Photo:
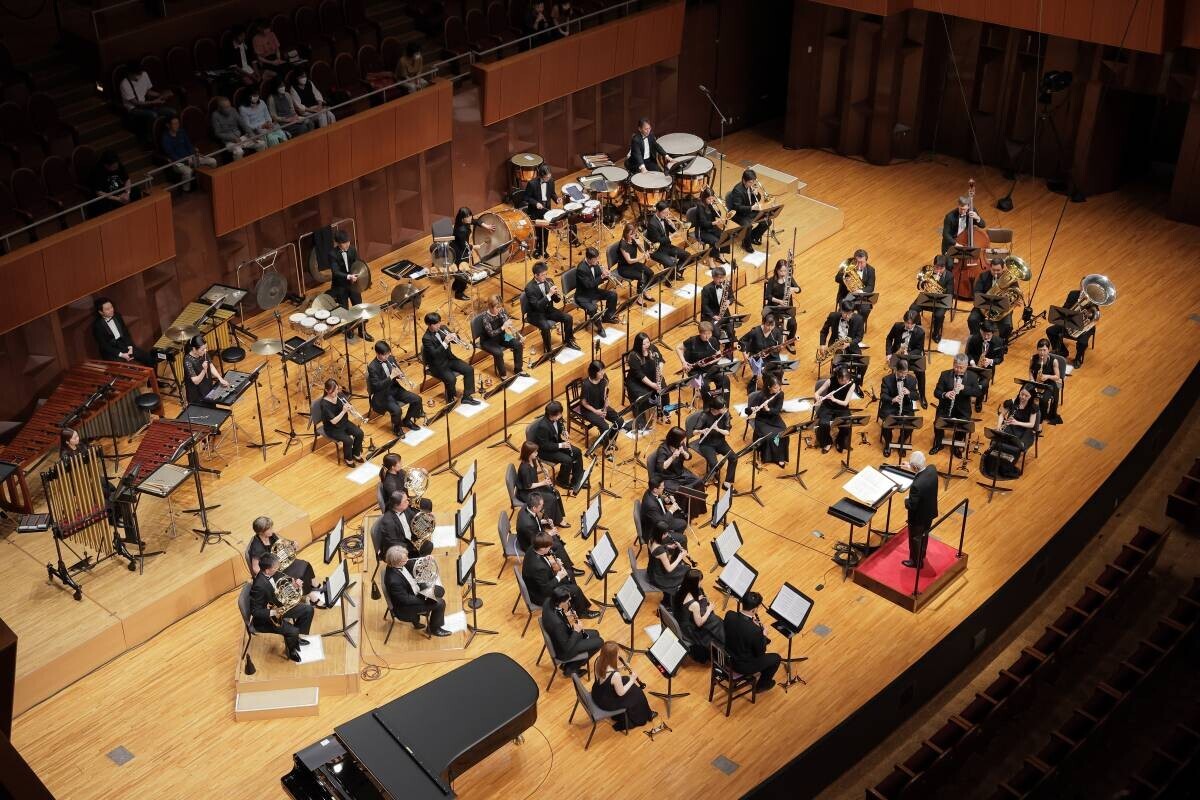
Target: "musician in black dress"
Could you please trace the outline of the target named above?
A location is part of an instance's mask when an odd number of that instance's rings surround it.
[[[856,312],[854,302],[847,299],[840,304],[838,309],[827,316],[819,334],[819,345],[830,348],[837,342],[844,340],[848,343],[841,349],[841,353],[854,355],[861,354],[861,342],[865,333],[865,324],[862,317]]]
[[[705,399],[705,409],[697,414],[692,434],[695,437],[690,446],[700,453],[706,463],[706,474],[713,469],[721,458],[730,455],[725,468],[724,486],[730,486],[734,482],[738,458],[732,455],[733,451],[726,439],[732,429],[732,422],[724,399],[720,396],[711,396]]]
[[[686,529],[689,523],[672,496],[669,503],[663,478],[651,478],[648,482],[648,487],[640,501],[640,516],[643,541],[648,543],[654,531],[659,530],[666,531],[678,542],[686,546]]]
[[[563,324],[563,345],[576,350],[581,349],[574,339],[574,323],[570,315],[556,307],[556,303],[565,301],[558,287],[554,285],[548,274],[548,267],[545,262],[537,261],[532,268],[534,277],[526,286],[524,292],[525,300],[528,311],[527,322],[537,327],[540,331],[544,350],[548,352],[552,347],[550,330],[557,324]]]
[[[624,385],[637,421],[638,430],[643,430],[649,425],[648,412],[656,406],[660,409],[663,402],[662,392],[666,384],[661,374],[662,357],[645,332],[640,332],[635,337],[631,348],[626,357],[626,374]]]
[[[643,686],[636,672],[627,666],[628,674],[620,672],[620,647],[616,642],[608,641],[603,644],[595,660],[594,669],[595,679],[591,688],[592,701],[600,708],[607,711],[624,710],[624,714],[612,718],[614,730],[621,731],[644,726],[657,717],[657,712],[651,711]]]
[[[571,490],[574,486],[576,481],[582,477],[583,465],[582,451],[568,440],[562,405],[559,401],[551,401],[545,406],[543,415],[529,425],[526,431],[526,440],[538,445],[538,456],[544,461],[558,465],[557,482],[560,488]]]
[[[365,462],[362,456],[364,434],[361,428],[351,420],[352,407],[348,399],[340,394],[340,388],[335,378],[325,380],[323,396],[320,403],[324,434],[342,445],[343,455],[346,465],[352,467]]]
[[[897,358],[894,362],[893,372],[883,378],[879,396],[878,417],[881,422],[890,417],[911,416],[915,413],[915,399],[918,395],[918,382],[909,371],[909,363],[903,358]],[[893,428],[881,425],[881,434],[884,444],[883,453],[885,458],[891,455]],[[912,429],[902,429],[900,433],[899,443],[902,447],[911,443]]]
[[[461,375],[463,383],[462,404],[477,405],[481,402],[474,397],[475,385],[473,368],[466,362],[456,357],[451,348],[454,343],[461,341],[453,331],[447,330],[438,312],[429,312],[423,319],[428,328],[422,337],[422,357],[430,375],[442,381],[444,385],[446,403],[456,398],[456,376]]]
[[[906,360],[916,380],[920,404],[923,409],[927,407],[925,369],[914,369],[915,365],[924,363],[925,332],[920,325],[920,313],[910,308],[905,314],[903,320],[894,324],[886,337],[885,348],[892,362],[901,359]]]
[[[766,648],[770,641],[757,614],[757,609],[761,606],[762,598],[759,593],[752,590],[747,592],[743,598],[739,609],[729,611],[724,618],[725,646],[730,658],[730,667],[743,675],[758,675],[755,688],[759,692],[767,691],[775,685],[774,676],[782,661],[778,654],[767,652]]]
[[[1006,400],[1002,403],[996,425],[997,431],[1014,436],[1014,442],[995,438],[981,461],[981,471],[990,476],[998,469],[998,478],[1014,478],[1021,475],[1016,463],[1027,449],[1033,445],[1036,435],[1036,426],[1040,416],[1037,402],[1033,399],[1032,392],[1027,385],[1022,385],[1015,400]]]
[[[657,246],[650,257],[666,268],[676,268],[688,255],[687,251],[672,244],[671,237],[678,230],[678,226],[671,217],[669,201],[661,200],[655,205],[654,214],[649,217],[646,228],[645,240]],[[675,271],[675,278],[681,277],[679,270]]]
[[[679,588],[675,593],[672,612],[683,634],[683,638],[693,643],[689,648],[689,655],[700,663],[707,663],[710,657],[710,647],[713,642],[724,646],[724,626],[721,618],[707,597],[701,585],[703,571],[692,567],[687,571]]]
[[[625,168],[631,173],[654,171],[662,172],[664,168],[659,164],[659,159],[665,161],[667,170],[675,163],[676,159],[672,159],[661,146],[652,132],[650,120],[644,117],[639,119],[636,129],[631,139],[629,155],[625,163]]]
[[[331,285],[330,294],[339,304],[348,309],[362,302],[361,290],[358,284],[359,279],[354,270],[356,264],[361,261],[355,248],[351,246],[349,233],[339,230],[334,235],[334,248],[331,260]],[[373,337],[367,332],[365,320],[358,325],[347,329],[346,334],[352,340],[356,331],[367,341],[373,341]]]
[[[561,497],[555,487],[549,467],[543,464],[539,456],[539,446],[535,442],[527,441],[521,444],[520,459],[516,476],[516,495],[518,500],[528,505],[533,502],[534,497],[540,497],[544,503],[547,516],[559,525],[566,526],[565,512]]]
[[[675,352],[680,361],[682,371],[697,381],[702,392],[706,396],[716,395],[728,397],[730,389],[730,382],[728,376],[721,368],[719,362],[722,355],[722,351],[714,334],[713,324],[707,321],[701,321],[698,325],[698,333],[688,338],[676,346]]]
[[[1007,344],[996,335],[996,325],[985,320],[980,326],[978,333],[969,337],[965,349],[970,366],[982,369],[994,369],[1003,362],[1007,348]],[[983,401],[989,390],[990,379],[980,375],[980,393],[975,402],[975,412],[981,412]]]
[[[115,311],[114,303],[108,297],[98,297],[94,302],[95,317],[92,324],[92,333],[102,359],[112,361],[136,362],[149,367],[157,366],[154,354],[136,347],[121,315]]]
[[[835,445],[838,452],[842,452],[850,445],[851,429],[847,426],[840,426],[836,442],[832,435],[832,425],[835,420],[851,416],[850,406],[854,389],[850,370],[845,367],[832,368],[832,376],[824,380],[817,386],[815,393],[816,418],[818,422],[816,429],[816,439],[821,448],[821,453],[826,453]]]
[[[667,492],[673,495],[678,503],[684,510],[689,518],[694,518],[705,512],[707,506],[703,479],[688,469],[686,465],[695,455],[687,448],[687,433],[681,428],[672,426],[655,452],[647,459],[647,467],[650,479],[658,478],[663,480]]]
[[[556,587],[566,590],[571,607],[583,618],[594,618],[599,616],[599,612],[592,610],[590,602],[577,584],[570,568],[553,554],[553,537],[544,531],[534,535],[531,548],[526,552],[522,567],[522,577],[525,582],[532,602],[540,605],[556,594]]]
[[[395,453],[389,453],[384,456],[379,475],[381,492],[384,499],[384,507],[379,510],[386,511],[387,498],[395,491],[405,491],[407,472],[403,469],[401,457]]]
[[[406,490],[395,490],[387,498],[388,509],[379,520],[380,547],[377,555],[381,556],[394,546],[403,547],[412,559],[431,554],[433,550],[433,542],[431,538],[419,543],[414,539],[413,528],[414,520],[418,512],[411,506]]]
[[[256,576],[261,568],[259,562],[262,555],[273,552],[274,545],[279,541],[279,537],[274,531],[272,518],[261,516],[253,520],[252,525],[253,535],[247,547],[248,563],[252,576]],[[297,586],[307,595],[310,602],[316,605],[322,596],[315,581],[315,573],[309,561],[298,558],[294,558],[282,572],[298,581]]]
[[[939,474],[935,466],[926,463],[925,455],[919,451],[914,451],[902,465],[916,474],[910,486],[905,502],[907,513],[908,543],[910,557],[902,562],[904,567],[920,569],[923,565],[930,527],[938,515]]]
[[[760,459],[765,463],[772,463],[785,468],[789,459],[789,437],[781,436],[787,427],[781,416],[784,402],[784,393],[779,377],[774,374],[768,374],[763,380],[763,389],[750,394],[747,401],[747,415],[753,416],[753,437],[755,442],[764,436],[768,437],[759,448]]]
[[[668,531],[657,529],[650,533],[649,558],[646,576],[650,583],[663,591],[668,607],[670,606],[674,595],[682,583],[685,574],[694,565],[684,546],[672,538]]]
[[[453,229],[452,255],[456,265],[472,264],[473,258],[484,245],[473,243],[474,228],[481,228],[489,232],[495,232],[495,225],[477,220],[468,207],[460,207],[456,214]],[[459,272],[454,275],[452,289],[453,294],[457,299],[465,301],[471,299],[465,293],[468,283],[467,279]]]
[[[617,251],[617,273],[623,278],[634,283],[636,291],[642,294],[638,302],[640,306],[653,301],[644,287],[655,275],[645,262],[647,253],[644,245],[636,235],[637,229],[633,224],[627,223],[623,228]],[[671,287],[669,279],[664,286]]]
[[[513,368],[518,375],[523,377],[528,375],[524,367],[523,352],[523,342],[518,323],[509,316],[499,295],[494,295],[489,299],[486,311],[482,315],[482,333],[479,339],[480,347],[492,355],[497,376],[502,380],[509,376],[504,364],[504,350],[510,350],[512,354]]]
[[[587,367],[587,377],[582,380],[580,404],[577,413],[601,431],[610,427],[624,428],[627,424],[619,412],[609,404],[609,380],[602,361],[594,360]],[[610,443],[610,448],[615,447],[615,438]]]
[[[404,388],[399,381],[403,373],[392,353],[390,345],[385,341],[377,341],[374,346],[375,357],[367,366],[367,381],[370,407],[379,413],[388,413],[391,418],[393,434],[401,435],[405,426],[416,431],[421,427],[417,419],[422,416],[422,400],[421,396]],[[407,406],[407,414],[403,413],[403,406]]]
[[[402,546],[391,546],[385,553],[386,568],[384,572],[383,581],[395,618],[409,622],[416,628],[422,627],[418,617],[425,612],[429,613],[427,629],[432,636],[447,637],[452,633],[444,628],[445,612],[444,587],[437,585],[426,587],[419,585],[409,568],[410,553]],[[432,598],[422,591],[431,588]]]
[[[609,272],[600,264],[600,253],[596,248],[588,246],[584,252],[584,259],[575,267],[575,280],[576,286],[574,297],[576,305],[583,309],[588,319],[596,318],[601,300],[604,305],[604,313],[598,325],[602,334],[604,323],[616,323],[618,319],[615,309],[618,299],[617,292],[601,287],[609,278]]]
[[[1047,327],[1046,336],[1051,343],[1052,351],[1065,358],[1069,356],[1066,343],[1069,339],[1069,333],[1066,326],[1057,324]],[[1074,338],[1076,345],[1076,356],[1071,362],[1072,367],[1077,370],[1082,366],[1086,352],[1090,345],[1095,332],[1095,322],[1091,327]],[[1080,298],[1081,294],[1080,289],[1074,289],[1068,293],[1062,308],[1069,310],[1074,309]],[[1100,308],[1087,302],[1083,307],[1098,315]]]
[[[207,356],[207,344],[202,336],[198,335],[188,341],[188,351],[184,358],[184,368],[186,397],[188,404],[208,404],[205,398],[214,388],[214,382],[227,389],[230,385],[223,377],[220,371]]]
[[[986,228],[986,222],[971,207],[971,199],[960,195],[956,208],[947,213],[943,220],[941,253],[945,253],[955,246],[957,237],[966,227],[969,221],[977,228]]]
[[[934,292],[926,292],[948,295],[953,295],[953,276],[947,266],[948,256],[936,256],[933,260],[933,269],[929,277],[939,286]],[[930,331],[931,338],[934,343],[940,342],[941,338],[947,309],[939,307],[931,311],[932,320]],[[922,292],[926,289],[924,285],[927,279],[926,274],[922,271],[917,273],[917,286],[918,292]],[[920,315],[924,310],[914,302],[910,309]]]
[[[67,427],[60,429],[59,459],[63,460],[82,452],[81,438],[77,430]]]
[[[313,605],[302,602],[298,603],[278,618],[272,613],[272,609],[282,609],[282,603],[278,597],[273,582],[279,563],[278,557],[269,553],[259,556],[259,571],[253,578],[249,595],[250,614],[255,630],[259,632],[280,634],[284,639],[287,658],[295,662],[301,662],[300,646],[308,643],[302,636],[307,636],[311,628],[314,611]]]
[[[857,249],[853,256],[853,263],[844,269],[839,268],[834,279],[838,287],[835,305],[840,308],[843,300],[850,296],[850,290],[846,283],[847,273],[851,273],[857,277],[857,281],[862,287],[858,292],[864,294],[871,294],[875,292],[876,274],[875,268],[868,263],[868,253],[863,249]],[[872,303],[863,299],[850,298],[854,305],[854,309],[862,319],[865,327],[872,309]]]
[[[552,588],[541,603],[542,611],[540,622],[549,639],[555,655],[561,660],[587,654],[588,658],[600,649],[604,641],[597,630],[583,628],[581,620],[600,616],[596,611],[579,611],[576,599],[577,586],[560,586]],[[586,659],[563,665],[562,670],[564,675],[581,674],[585,671]],[[528,557],[525,564],[531,563]]]
[[[1051,353],[1049,340],[1044,338],[1038,341],[1036,353],[1031,357],[1029,372],[1030,380],[1051,385],[1050,389],[1040,393],[1039,404],[1042,417],[1047,423],[1054,425],[1061,424],[1063,420],[1058,413],[1058,407],[1061,397],[1064,375],[1060,367],[1060,361]]]
[[[990,294],[1004,271],[1003,262],[999,259],[991,259],[988,269],[980,274],[976,280],[973,288],[974,294]],[[1001,339],[1007,341],[1013,330],[1012,311],[1010,308],[1000,320],[990,320],[995,324]],[[976,336],[979,332],[980,327],[986,318],[979,307],[972,310],[968,318],[968,327],[971,334]]]
[[[696,232],[697,240],[708,247],[708,256],[723,264],[728,263],[717,246],[726,223],[715,206],[715,196],[711,189],[706,187],[700,194],[700,201],[696,208]]]
[[[776,262],[771,278],[764,283],[763,314],[770,313],[780,320],[785,338],[791,340],[795,340],[797,327],[794,308],[794,297],[801,291],[791,274],[791,265],[787,259],[781,259]],[[794,341],[786,346],[790,353],[795,353],[795,345]]]
[[[977,377],[967,370],[968,359],[965,353],[960,353],[955,356],[953,368],[942,372],[934,391],[934,395],[938,403],[933,429],[934,440],[929,452],[932,456],[943,448],[942,440],[946,426],[941,423],[944,418],[970,419],[971,411],[974,398],[979,396],[980,389]],[[961,457],[961,447],[955,446],[955,457]]]
[[[769,223],[763,220],[751,225],[759,212],[753,207],[760,202],[761,197],[755,189],[757,176],[753,169],[746,169],[742,174],[740,183],[732,188],[726,196],[726,205],[733,214],[732,221],[736,224],[745,228],[745,233],[742,239],[742,248],[749,253],[754,252],[754,245],[760,245]]]
[[[525,212],[534,220],[541,220],[559,199],[549,164],[543,163],[537,167],[536,176],[526,184],[524,192]],[[544,226],[535,226],[536,245],[532,258],[544,258],[546,253],[549,228]]]
[[[747,386],[747,392],[752,393],[756,390],[761,376],[779,373],[782,369],[782,362],[779,352],[783,343],[782,333],[778,328],[773,314],[764,313],[761,323],[742,336],[739,342],[741,349],[745,354],[751,370],[751,376]]]

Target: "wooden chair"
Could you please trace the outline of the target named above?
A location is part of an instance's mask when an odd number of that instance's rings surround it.
[[[720,686],[725,690],[725,716],[729,718],[733,700],[749,694],[751,703],[756,703],[757,674],[744,675],[734,670],[729,665],[729,656],[725,648],[715,642],[710,645],[710,654],[711,658],[709,702],[712,702],[716,688]]]
[[[592,698],[590,691],[586,688],[578,675],[571,675],[576,694],[576,700],[569,718],[569,724],[573,723],[573,719],[578,708],[582,705],[591,723],[591,729],[585,743],[585,752],[588,748],[599,722],[625,716],[625,726],[621,731],[624,735],[628,735],[627,709],[605,710],[598,707]]]

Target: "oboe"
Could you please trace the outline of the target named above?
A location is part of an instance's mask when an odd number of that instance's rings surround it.
[[[622,656],[618,656],[618,661],[628,675],[633,676],[633,672],[627,661]],[[634,678],[638,686],[644,689],[646,685],[640,678]]]

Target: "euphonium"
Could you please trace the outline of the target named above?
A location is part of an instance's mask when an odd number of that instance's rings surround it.
[[[1084,325],[1078,327],[1068,324],[1066,328],[1067,337],[1076,338],[1092,329],[1100,317],[1100,307],[1110,305],[1115,301],[1117,294],[1115,287],[1106,276],[1098,274],[1089,274],[1082,279],[1078,298],[1069,310],[1073,312],[1085,312],[1088,318]]]
[[[847,290],[852,293],[861,292],[864,288],[862,280],[856,269],[851,269],[855,266],[856,260],[852,257],[844,260],[839,266],[841,273],[841,281]]]
[[[1015,307],[1024,305],[1024,299],[1018,281],[1028,281],[1032,275],[1031,270],[1019,256],[1008,255],[1004,260],[1004,270],[991,288],[991,294],[1002,296],[1007,302],[997,307],[993,307],[984,312],[985,318],[993,322],[998,321],[1008,315]]]
[[[934,267],[931,263],[922,267],[917,276],[917,287],[919,292],[930,293],[943,293],[944,289],[942,285],[934,275]]]

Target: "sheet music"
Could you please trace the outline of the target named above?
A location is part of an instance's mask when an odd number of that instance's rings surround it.
[[[330,601],[334,598],[339,598],[348,581],[348,561],[342,561],[337,569],[336,569],[326,578],[325,601]]]
[[[597,575],[603,576],[611,566],[617,557],[615,547],[610,536],[606,533],[597,543],[591,552],[591,560]]]
[[[470,526],[475,514],[475,495],[471,494],[466,499],[460,508],[456,517],[457,535],[462,536]]]
[[[679,664],[687,654],[687,650],[676,635],[668,628],[664,628],[652,645],[648,648],[655,661],[659,664],[670,674],[674,674]]]
[[[528,375],[527,377],[518,377],[509,385],[509,390],[515,393],[522,393],[538,383],[537,379]]]
[[[943,338],[937,345],[937,351],[952,357],[958,354],[961,348],[961,342],[957,340]]]
[[[811,401],[804,399],[791,399],[785,401],[783,405],[783,411],[791,413],[806,412],[811,411],[812,407]],[[741,406],[744,413],[745,406]]]
[[[642,602],[644,595],[631,574],[617,591],[616,600],[627,619],[632,619]]]
[[[378,480],[378,474],[381,467],[377,464],[369,461],[345,475],[347,479],[360,485],[364,485],[370,481],[374,480]]]
[[[894,490],[896,484],[872,466],[866,466],[856,475],[842,486],[843,491],[859,502],[873,507],[886,497],[889,492]]]
[[[477,553],[477,544],[472,540],[470,544],[464,549],[460,555],[457,563],[458,571],[458,584],[464,585],[468,576],[475,564]]]
[[[332,561],[343,538],[345,522],[345,518],[342,516],[325,537],[324,559],[327,564]]]
[[[475,485],[477,472],[477,461],[472,461],[471,465],[459,480],[458,485],[458,495],[460,502],[467,497]]]
[[[733,498],[732,488],[730,487],[721,492],[716,503],[713,508],[712,517],[712,523],[715,527],[727,514],[732,503],[732,496]]]
[[[600,519],[601,512],[600,505],[600,495],[597,495],[585,510],[584,519],[583,531],[590,532]]]
[[[720,561],[726,564],[736,555],[743,542],[736,521],[729,523],[715,541]]]
[[[737,597],[742,597],[752,586],[757,574],[739,557],[735,556],[722,570],[719,579]]]
[[[455,407],[454,411],[460,415],[469,418],[474,416],[482,412],[490,406],[486,401],[481,400],[477,405],[468,405],[460,404]]]
[[[883,469],[880,473],[896,484],[899,491],[906,492],[910,487],[914,478],[907,475],[896,469]]]
[[[795,591],[789,586],[785,584],[781,588],[769,607],[772,612],[798,630],[802,625],[812,606],[812,601]]]
[[[456,536],[455,525],[440,525],[435,527],[431,540],[435,549],[441,549],[455,546]]]

